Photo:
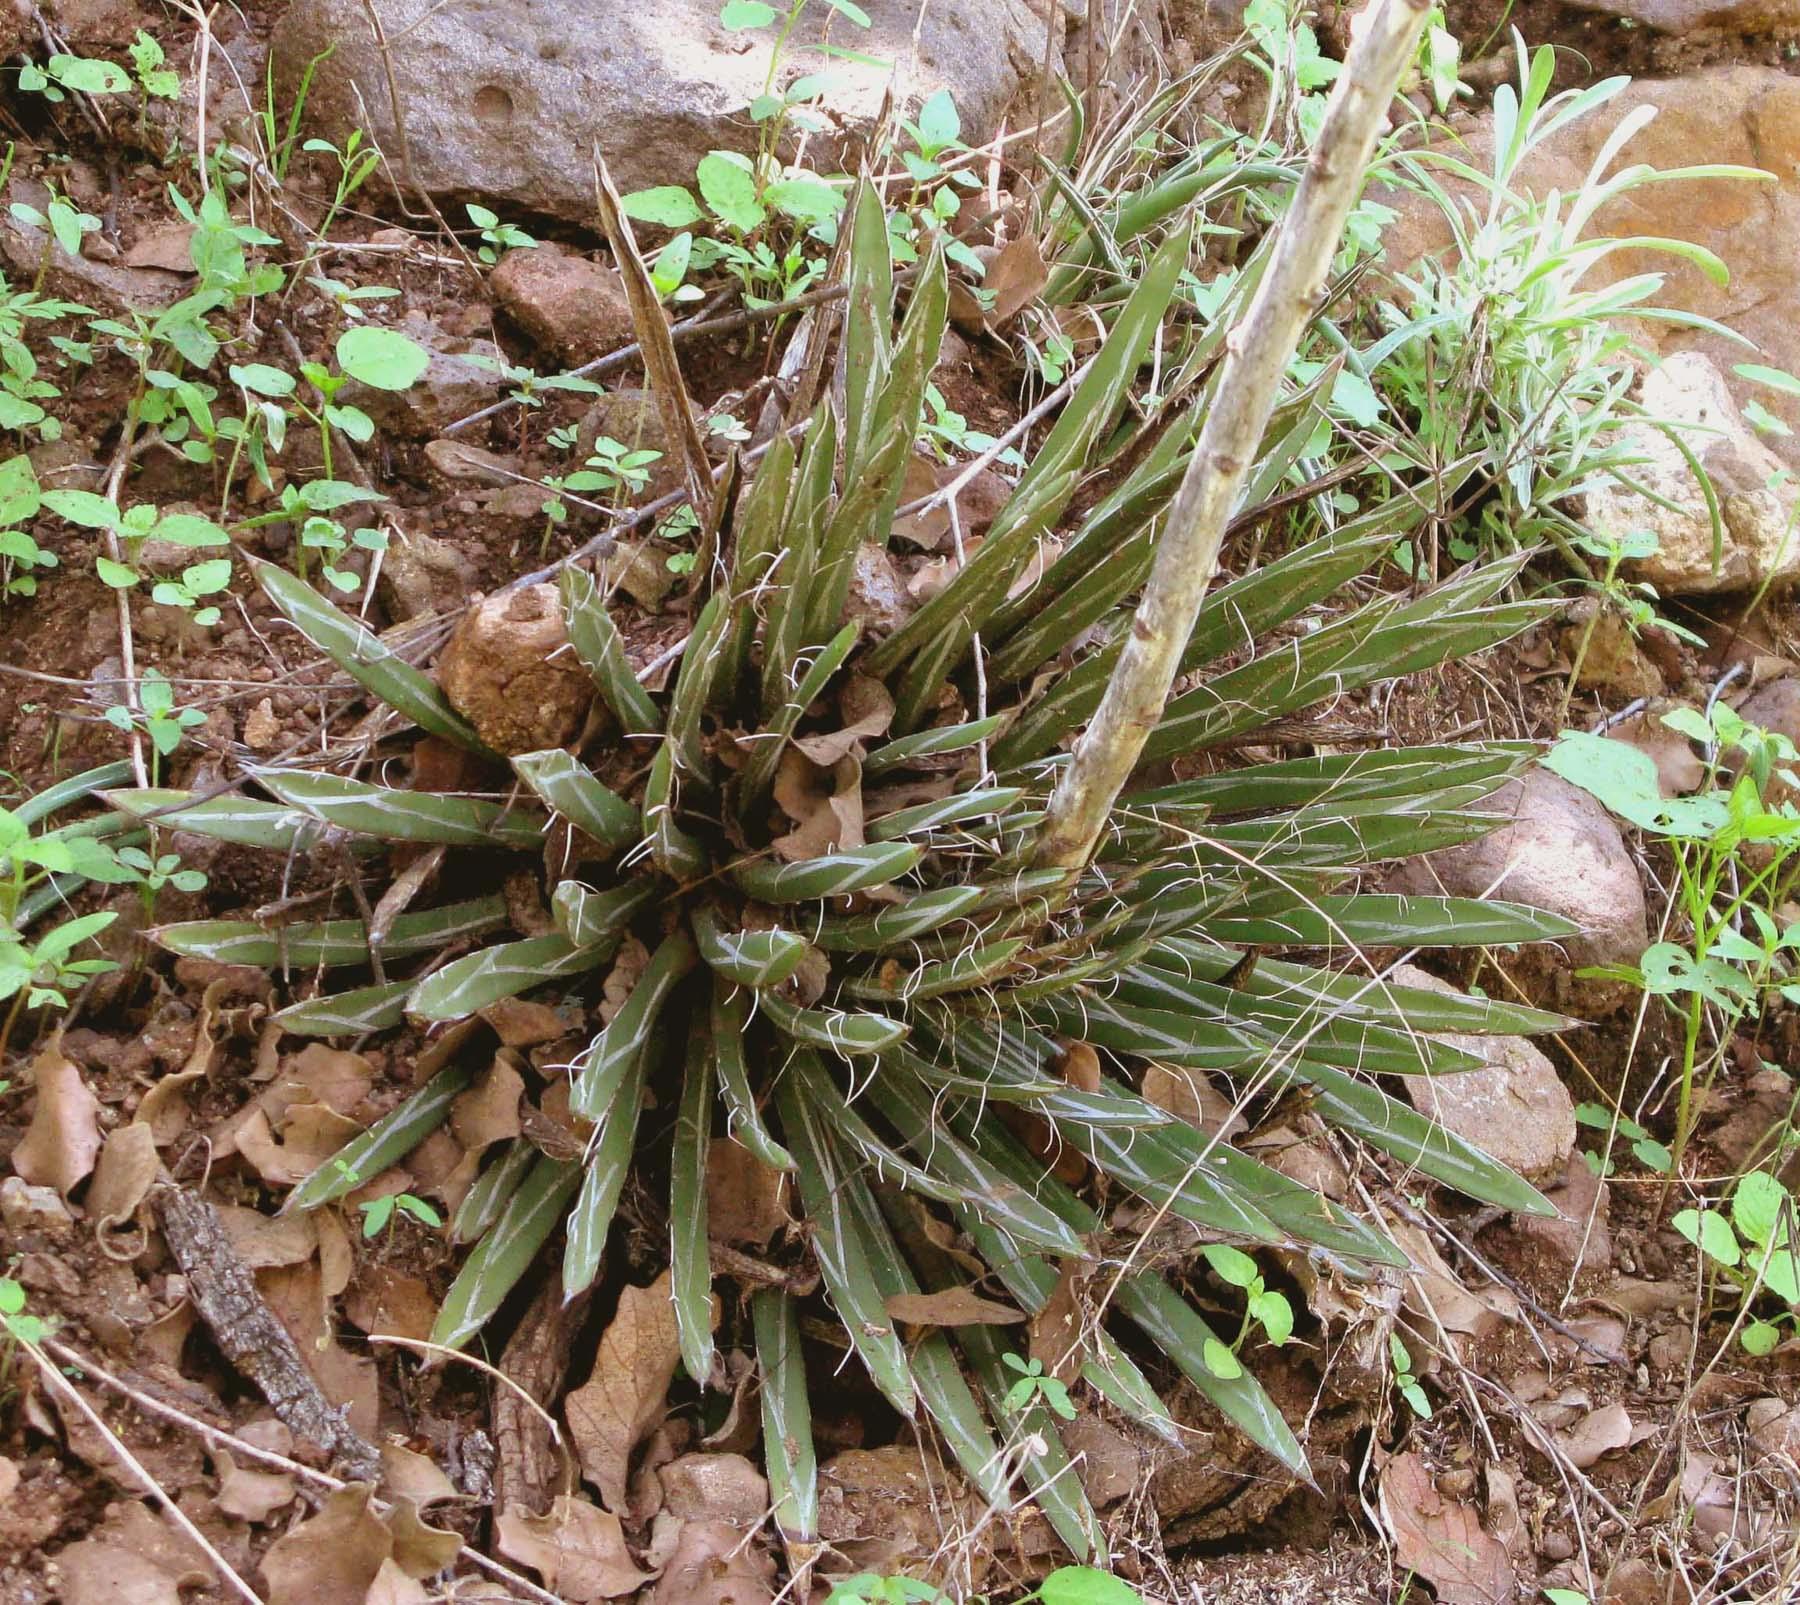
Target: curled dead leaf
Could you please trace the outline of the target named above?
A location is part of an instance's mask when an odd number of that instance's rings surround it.
[[[626,1546],[619,1518],[580,1497],[560,1495],[546,1516],[512,1509],[499,1515],[495,1523],[500,1553],[538,1571],[547,1590],[577,1605],[629,1595],[651,1578],[636,1567]]]
[[[371,1487],[368,1483],[353,1483],[328,1495],[317,1514],[275,1540],[263,1557],[260,1570],[268,1586],[269,1605],[342,1605],[363,1600],[393,1550],[393,1535],[370,1507]]]
[[[887,1314],[896,1320],[910,1324],[948,1327],[1019,1324],[1027,1317],[1013,1306],[983,1297],[965,1285],[929,1293],[891,1295],[884,1302]]]
[[[99,1103],[77,1066],[62,1054],[59,1040],[53,1040],[35,1057],[29,1073],[36,1092],[33,1118],[24,1138],[15,1147],[12,1157],[13,1167],[28,1183],[53,1187],[65,1197],[93,1170],[102,1142],[98,1121]]]
[[[1504,1547],[1483,1529],[1472,1505],[1444,1498],[1423,1461],[1413,1453],[1392,1456],[1380,1473],[1379,1499],[1382,1518],[1392,1538],[1398,1567],[1418,1574],[1431,1584],[1441,1605],[1505,1605],[1516,1596],[1513,1569]]]
[[[134,1123],[116,1128],[105,1140],[85,1204],[103,1245],[108,1234],[131,1223],[161,1167],[153,1131],[147,1124]]]
[[[995,326],[1006,323],[1038,296],[1048,281],[1049,271],[1034,235],[1026,233],[1008,243],[989,264],[982,284],[994,297],[989,317]]]
[[[219,1510],[226,1516],[254,1524],[265,1522],[293,1501],[297,1489],[293,1477],[285,1473],[271,1473],[248,1467],[239,1467],[227,1451],[219,1449],[214,1456],[219,1478],[219,1488],[215,1502]]]
[[[745,1542],[743,1529],[726,1522],[688,1520],[682,1523],[664,1574],[650,1597],[651,1605],[769,1605],[774,1599],[774,1558],[765,1548]]]
[[[1555,1435],[1558,1446],[1577,1469],[1588,1469],[1607,1453],[1629,1446],[1633,1438],[1633,1425],[1631,1417],[1623,1404],[1613,1403],[1588,1412],[1567,1429]]]
[[[451,1106],[450,1127],[457,1141],[467,1150],[478,1151],[495,1142],[509,1139],[520,1135],[519,1107],[525,1090],[522,1076],[504,1054],[497,1057],[468,1090],[457,1097]]]

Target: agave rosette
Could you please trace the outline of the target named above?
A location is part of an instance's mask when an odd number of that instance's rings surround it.
[[[1324,1122],[1473,1197],[1518,1210],[1548,1208],[1527,1183],[1382,1088],[1378,1076],[1457,1073],[1477,1062],[1432,1034],[1530,1032],[1551,1022],[1536,1011],[1375,983],[1331,964],[1330,949],[1522,943],[1567,934],[1563,922],[1522,906],[1358,892],[1359,866],[1469,839],[1491,826],[1478,804],[1525,760],[1518,745],[1383,748],[1230,767],[1126,795],[1096,862],[1075,876],[1033,865],[1037,824],[1067,740],[1095,710],[1207,396],[1204,378],[1149,451],[1084,515],[1038,584],[1016,585],[1110,437],[1187,260],[1179,236],[1154,253],[1095,360],[977,551],[896,633],[870,641],[842,622],[858,549],[887,539],[944,324],[948,291],[941,258],[927,258],[898,329],[880,207],[866,189],[854,200],[841,407],[821,404],[798,441],[778,435],[719,528],[721,549],[666,696],[645,690],[593,578],[571,568],[561,586],[568,636],[623,733],[601,773],[562,749],[513,757],[514,801],[428,795],[317,772],[260,772],[261,797],[119,796],[181,828],[288,851],[330,828],[361,839],[540,855],[554,823],[575,846],[573,873],[549,887],[556,931],[503,939],[431,968],[446,943],[503,935],[507,908],[497,894],[403,915],[384,934],[385,980],[305,999],[279,1016],[291,1030],[329,1035],[456,1019],[533,988],[591,994],[628,934],[650,954],[627,1000],[570,1067],[570,1106],[590,1135],[576,1158],[518,1139],[493,1156],[452,1223],[470,1251],[432,1337],[468,1343],[566,1222],[560,1276],[569,1296],[593,1283],[626,1179],[652,1139],[667,1183],[672,1292],[686,1370],[702,1383],[715,1373],[706,1179],[709,1145],[731,1141],[795,1179],[824,1290],[875,1385],[908,1418],[923,1410],[978,1488],[999,1499],[1015,1463],[1062,1538],[1085,1554],[1099,1531],[1042,1401],[1010,1402],[1003,1340],[980,1325],[903,1341],[887,1302],[950,1280],[915,1223],[919,1206],[950,1217],[1025,1313],[1043,1310],[1065,1265],[1097,1251],[1094,1204],[1050,1175],[1042,1153],[1068,1147],[1119,1188],[1225,1242],[1302,1248],[1352,1269],[1405,1264],[1378,1228],[1144,1099],[1136,1082],[1145,1063],[1200,1069],[1255,1095],[1303,1086]],[[1505,597],[1516,562],[1475,567],[1420,595],[1379,593],[1303,632],[1285,628],[1380,561],[1418,512],[1397,495],[1213,591],[1146,759],[1171,761],[1231,742],[1324,698],[1494,645],[1542,615]],[[887,688],[893,722],[860,751],[865,840],[792,861],[771,848],[790,827],[771,797],[791,744],[841,725],[839,694],[853,677]],[[1149,1264],[1106,1278],[1113,1304],[1233,1422],[1296,1474],[1301,1446],[1249,1369],[1227,1378],[1205,1361],[1208,1325],[1164,1273]],[[812,1537],[815,1485],[794,1295],[765,1286],[750,1301],[779,1523],[792,1541]],[[494,759],[430,680],[294,577],[264,564],[258,577],[283,614],[366,688],[435,735]],[[219,920],[159,929],[164,947],[241,962],[355,969],[369,957],[358,919],[285,927]],[[402,1157],[440,1123],[473,1071],[453,1063],[293,1192],[289,1207],[316,1207]],[[1096,1321],[1081,1355],[1081,1377],[1116,1407],[1171,1437],[1175,1427],[1127,1349]],[[1283,405],[1249,489],[1246,518],[1277,495],[1323,405],[1317,384]],[[1101,1051],[1099,1086],[1072,1085],[1061,1066],[1070,1040]],[[639,1121],[651,1085],[673,1135]],[[1070,662],[1074,642],[1098,625],[1103,643]]]

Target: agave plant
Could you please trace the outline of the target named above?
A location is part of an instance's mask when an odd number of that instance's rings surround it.
[[[469,1252],[432,1335],[449,1346],[474,1338],[566,1221],[560,1280],[568,1296],[593,1284],[628,1174],[666,1175],[672,1295],[686,1370],[702,1386],[716,1375],[706,1182],[709,1146],[727,1141],[795,1180],[823,1289],[874,1384],[909,1419],[924,1414],[978,1488],[998,1500],[1017,1467],[1064,1541],[1086,1555],[1099,1532],[1043,1402],[1019,1400],[992,1328],[901,1337],[887,1303],[962,1278],[917,1228],[921,1209],[949,1219],[1025,1313],[1043,1310],[1065,1269],[1102,1253],[1096,1192],[1055,1180],[1043,1155],[1069,1150],[1107,1182],[1219,1243],[1302,1250],[1358,1274],[1406,1263],[1379,1228],[1148,1102],[1137,1080],[1151,1062],[1226,1077],[1245,1100],[1301,1087],[1326,1124],[1477,1199],[1528,1212],[1549,1207],[1530,1185],[1384,1090],[1377,1077],[1453,1074],[1479,1062],[1430,1034],[1540,1030],[1535,1011],[1372,982],[1331,962],[1361,947],[1518,943],[1567,934],[1564,923],[1523,907],[1356,891],[1360,865],[1468,840],[1491,825],[1477,805],[1524,761],[1519,745],[1386,748],[1251,764],[1191,763],[1318,700],[1493,645],[1541,616],[1533,605],[1502,601],[1517,561],[1472,569],[1421,595],[1379,593],[1324,623],[1315,607],[1382,560],[1423,502],[1396,495],[1212,593],[1181,661],[1190,687],[1171,700],[1145,751],[1164,782],[1124,797],[1095,861],[1076,871],[1039,867],[1032,848],[1066,742],[1098,705],[1167,503],[1209,398],[1202,378],[1149,451],[1088,511],[1038,584],[1017,583],[1107,441],[1175,290],[1189,244],[1179,233],[1154,254],[1082,382],[978,550],[904,626],[877,640],[842,622],[858,549],[887,539],[946,315],[943,261],[926,260],[897,331],[880,207],[867,189],[854,202],[842,407],[821,403],[798,441],[779,435],[733,505],[719,510],[687,640],[665,696],[644,689],[593,576],[570,568],[560,586],[568,638],[624,734],[595,755],[553,749],[511,757],[512,798],[425,795],[326,772],[260,770],[261,797],[136,793],[116,801],[181,828],[293,852],[324,833],[549,860],[555,932],[497,941],[432,968],[445,944],[499,931],[508,916],[498,895],[401,915],[379,937],[380,980],[297,1003],[277,1016],[290,1030],[331,1035],[458,1019],[534,988],[588,995],[627,936],[649,951],[628,998],[568,1068],[568,1105],[587,1137],[578,1155],[516,1140],[491,1159],[453,1221]],[[1152,1258],[1107,1265],[1105,1299],[1238,1427],[1297,1475],[1302,1447],[1250,1371],[1208,1362],[1209,1326]],[[795,1545],[814,1537],[813,1459],[794,1294],[763,1286],[750,1302],[780,1526]],[[430,679],[292,576],[265,564],[259,580],[286,617],[369,691],[426,730],[498,763]],[[225,920],[160,928],[165,948],[243,962],[361,970],[371,941],[360,919],[270,928]],[[293,1192],[288,1208],[316,1208],[400,1159],[439,1124],[474,1072],[453,1062]],[[859,838],[798,858],[775,794],[783,763],[808,752],[858,764],[867,825]],[[1176,1425],[1127,1350],[1098,1318],[1079,1352],[1081,1378],[1112,1405],[1173,1440]],[[1283,401],[1239,515],[1251,523],[1296,504],[1280,487],[1324,405],[1319,383]],[[648,1092],[677,1114],[671,1136],[649,1137],[639,1116]],[[1064,1073],[1074,1043],[1099,1051],[1098,1083]],[[860,738],[844,729],[847,706],[881,710]]]

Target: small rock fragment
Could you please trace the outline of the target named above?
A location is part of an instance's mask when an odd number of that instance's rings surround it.
[[[490,286],[500,304],[534,342],[569,363],[580,364],[633,341],[634,328],[622,281],[616,271],[550,244],[541,244],[534,248],[510,250],[489,278]]]
[[[1448,1045],[1487,1061],[1483,1069],[1439,1076],[1408,1076],[1402,1079],[1405,1093],[1413,1105],[1500,1162],[1532,1179],[1563,1170],[1574,1147],[1575,1125],[1573,1101],[1547,1057],[1525,1038],[1447,1034],[1440,1039]],[[1398,967],[1395,982],[1453,996],[1461,996],[1453,986],[1411,966]]]
[[[674,1459],[659,1470],[666,1510],[683,1519],[728,1523],[751,1528],[761,1521],[769,1508],[768,1482],[747,1458],[738,1454],[690,1453]]]
[[[451,704],[472,723],[485,742],[506,755],[563,746],[579,733],[593,697],[593,681],[568,647],[557,590],[551,585],[538,585],[488,597],[470,609],[446,647],[438,663],[438,680]]]
[[[54,1187],[28,1184],[22,1177],[14,1175],[0,1182],[0,1224],[4,1224],[9,1235],[39,1232],[54,1237],[64,1236],[73,1229],[73,1218]]]

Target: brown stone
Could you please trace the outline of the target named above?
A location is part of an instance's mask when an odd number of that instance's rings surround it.
[[[513,754],[566,745],[579,733],[594,694],[592,679],[569,648],[556,588],[539,585],[488,597],[471,608],[445,648],[438,665],[438,680],[451,704],[472,723],[484,741],[502,753]]]
[[[636,336],[621,277],[616,271],[548,244],[508,252],[488,281],[500,305],[536,344],[572,364],[579,364],[630,343]]]

